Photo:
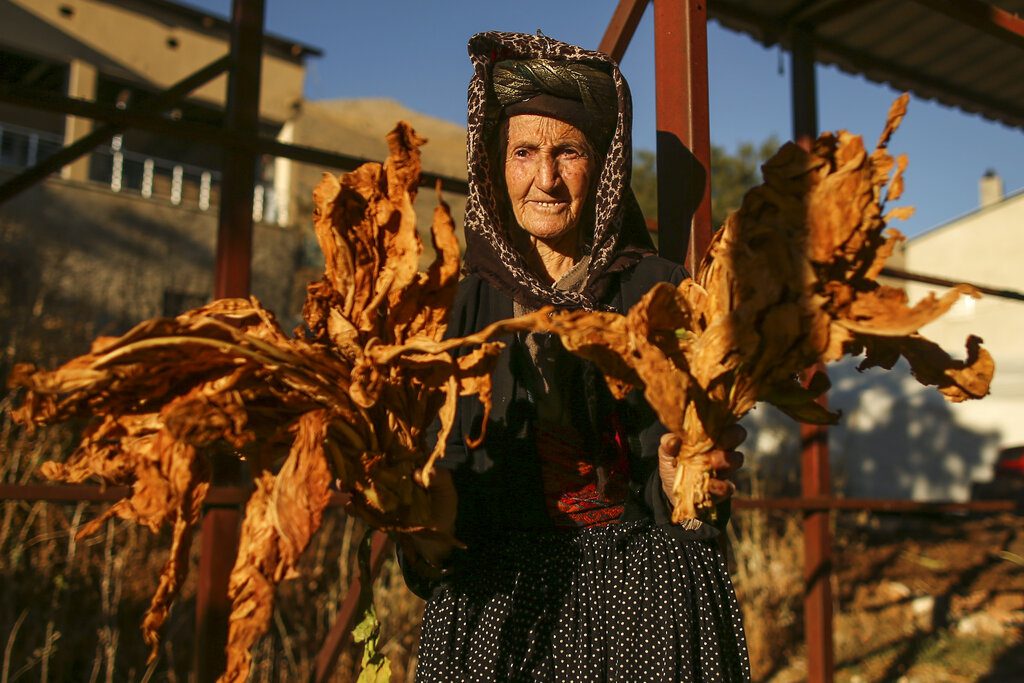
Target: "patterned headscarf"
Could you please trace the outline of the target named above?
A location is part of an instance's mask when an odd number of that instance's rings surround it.
[[[507,60],[495,65],[492,72],[492,87],[505,115],[510,116],[522,113],[531,113],[552,116],[568,122],[583,131],[594,146],[602,155],[614,133],[617,117],[617,95],[614,82],[608,72],[585,63],[560,61],[545,59]]]
[[[615,63],[607,55],[573,46],[544,36],[489,31],[471,37],[468,48],[475,73],[469,84],[467,138],[469,189],[465,222],[467,247],[465,267],[529,309],[549,304],[572,309],[601,309],[614,275],[630,267],[643,257],[655,251],[630,185],[632,148],[631,143],[631,100],[628,87]],[[538,69],[507,68],[509,60],[528,63],[535,59],[583,66],[574,68],[581,74],[590,68],[604,73],[614,86],[615,99],[600,94],[601,87],[589,89],[590,108],[615,109],[593,118],[598,129],[603,121],[614,122],[594,192],[594,217],[588,274],[582,287],[566,291],[540,281],[514,246],[504,220],[504,214],[494,179],[501,174],[501,158],[489,158],[495,148],[494,139],[504,108],[501,98],[510,96],[505,85],[495,88],[494,69],[500,64],[499,80],[509,83],[504,76]]]

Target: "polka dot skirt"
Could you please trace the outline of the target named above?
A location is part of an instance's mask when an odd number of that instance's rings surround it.
[[[751,679],[740,611],[723,559],[713,541],[678,541],[646,519],[629,523],[584,529],[570,533],[516,535],[464,556],[428,603],[423,620],[416,679],[418,683],[498,681],[584,682],[593,681],[652,683],[674,681],[731,682]]]

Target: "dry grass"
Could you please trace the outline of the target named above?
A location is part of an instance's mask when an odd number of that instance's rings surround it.
[[[743,612],[753,677],[755,681],[767,680],[785,665],[801,641],[803,542],[798,519],[793,516],[751,509],[735,515],[729,529],[734,586]]]
[[[1019,517],[939,518],[880,518],[865,514],[835,517],[833,597],[836,681],[854,683],[966,683],[971,680],[998,683],[1019,681],[1024,659],[1024,567],[1010,560],[1024,554],[1024,541]],[[734,534],[735,584],[744,614],[754,680],[776,683],[796,683],[807,679],[802,616],[802,539],[799,516],[745,511],[736,514]]]

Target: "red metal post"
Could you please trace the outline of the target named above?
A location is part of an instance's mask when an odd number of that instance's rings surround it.
[[[685,260],[690,272],[706,251],[711,235],[710,186],[710,137],[708,103],[707,38],[707,9],[705,0],[658,0],[654,5],[655,36],[658,196],[659,249],[662,255],[677,262]]]
[[[251,149],[228,148],[224,151],[214,291],[215,298],[249,296],[252,241],[252,207],[257,158]],[[258,124],[264,9],[264,0],[233,0],[231,51],[233,66],[228,83],[227,104],[224,122],[226,129],[254,139],[258,136]]]
[[[226,665],[225,652],[228,620],[231,605],[227,597],[228,581],[237,550],[240,515],[238,506],[228,507],[207,507],[202,521],[199,566],[197,581],[195,657],[197,680],[201,683],[213,683],[224,670]]]
[[[225,652],[230,604],[227,593],[229,576],[237,554],[241,513],[237,506],[208,508],[205,512],[202,524],[202,538],[197,595],[196,671],[199,683],[212,683],[224,670],[226,663]],[[224,155],[214,285],[214,298],[245,297],[249,295],[252,243],[252,206],[257,158],[251,149],[226,148]],[[254,138],[258,135],[258,121],[264,14],[264,0],[233,0],[231,46],[232,68],[229,75],[225,124],[226,129]],[[236,483],[238,473],[227,468],[219,474],[215,462],[214,477],[224,479],[215,483]]]
[[[812,683],[831,683],[834,676],[834,655],[831,581],[832,569],[831,553],[830,514],[826,510],[807,512],[804,521],[805,583],[804,622],[808,661],[808,680]],[[792,100],[794,141],[806,149],[810,149],[817,134],[817,111],[814,54],[810,36],[799,32],[793,35],[792,62]],[[830,470],[827,427],[801,424],[802,450],[802,496],[807,497],[821,497],[830,495]],[[816,372],[825,372],[825,367],[820,365],[805,372],[807,380]]]
[[[598,50],[610,56],[617,62],[621,61],[650,0],[620,0],[610,21],[598,48]]]

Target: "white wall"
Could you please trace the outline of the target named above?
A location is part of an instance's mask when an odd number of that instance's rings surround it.
[[[969,334],[980,336],[997,363],[991,395],[980,401],[955,406],[956,418],[966,424],[999,431],[1002,446],[1024,444],[1024,302],[988,296],[976,301],[963,299],[943,318],[922,329],[921,333],[962,358],[964,341]],[[905,253],[907,271],[915,272],[1024,292],[1024,194],[1019,194],[998,204],[979,211],[908,242]],[[913,302],[936,288],[910,282],[906,289]]]
[[[945,401],[934,389],[922,387],[909,373],[909,367],[902,361],[890,371],[875,369],[860,374],[854,358],[829,367],[833,387],[829,396],[830,406],[844,412],[840,425],[830,429],[829,444],[835,491],[848,497],[930,500],[968,500],[973,482],[991,481],[993,465],[1001,448],[1024,443],[1024,303],[992,297],[962,302],[938,321],[921,331],[956,357],[964,357],[964,341],[970,333],[982,337],[997,364],[991,395],[981,400],[954,404]],[[908,242],[901,255],[900,267],[912,272],[1024,292],[1024,193],[964,217]],[[795,423],[771,408],[759,407],[744,422],[751,434],[744,447],[748,454],[747,476],[761,478],[763,488],[754,495],[798,495],[800,437]],[[941,288],[905,282],[911,302]]]

